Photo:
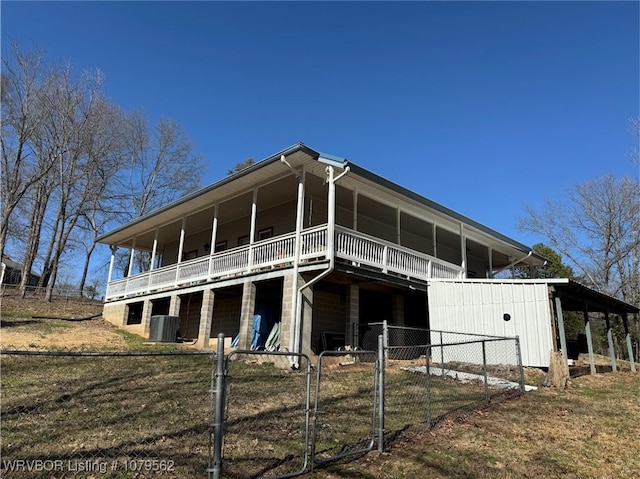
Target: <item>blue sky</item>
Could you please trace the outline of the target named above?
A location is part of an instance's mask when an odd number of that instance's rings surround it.
[[[640,104],[639,2],[506,2],[17,2],[1,1],[2,54],[13,40],[24,49],[40,46],[50,62],[71,62],[76,70],[100,68],[106,76],[105,93],[125,110],[142,109],[152,121],[168,115],[181,125],[209,166],[201,184],[205,185],[222,178],[231,167],[249,157],[259,160],[300,141],[319,151],[343,157],[529,245],[541,239],[516,231],[516,220],[527,204],[535,206],[578,182],[607,173],[637,177],[640,171],[625,154],[638,143],[628,131],[629,119],[638,115]]]

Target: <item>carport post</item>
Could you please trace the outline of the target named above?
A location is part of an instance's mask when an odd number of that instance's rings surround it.
[[[558,332],[560,340],[560,345],[565,362],[565,364],[568,364],[568,356],[566,340],[562,308],[560,295],[557,292],[554,299],[555,303],[556,314],[558,326]]]
[[[623,312],[622,318],[625,331],[627,348],[628,350],[628,356],[630,363],[630,367],[632,372],[636,372],[634,355],[633,354],[633,350],[631,341],[631,337],[628,326],[627,314]]]
[[[588,306],[586,302],[584,304],[584,311],[585,329],[587,344],[590,366],[590,374],[596,374],[596,370],[594,357],[593,350],[592,338],[591,333],[590,322],[588,314]]]
[[[605,313],[605,320],[606,324],[607,336],[609,351],[611,362],[613,372],[617,371],[617,368],[615,355],[613,339],[613,335],[609,318],[609,312],[608,309]]]

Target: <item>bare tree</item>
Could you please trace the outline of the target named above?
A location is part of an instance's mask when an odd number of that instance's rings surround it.
[[[11,58],[3,58],[2,87],[2,121],[0,179],[0,254],[4,253],[12,217],[17,207],[34,184],[49,173],[52,164],[41,164],[33,150],[32,139],[41,126],[43,118],[41,113],[42,55],[39,51],[24,53],[14,44]],[[30,270],[26,270],[28,276]]]
[[[640,304],[640,188],[636,181],[628,177],[603,176],[578,184],[561,198],[555,200],[547,199],[540,211],[527,206],[525,216],[520,218],[518,226],[521,230],[533,232],[545,236],[553,248],[562,254],[575,271],[579,280],[596,289],[635,305]],[[640,350],[640,319],[635,317],[635,333],[636,351]]]
[[[140,111],[127,116],[102,96],[102,74],[98,71],[75,74],[70,65],[45,69],[40,52],[24,54],[14,47],[13,57],[3,58],[2,85],[2,156],[0,168],[0,252],[4,252],[10,234],[20,229],[20,234],[10,237],[24,247],[23,292],[35,263],[42,261],[41,285],[46,286],[50,298],[62,258],[82,246],[85,257],[80,287],[86,283],[88,269],[98,233],[111,222],[120,223],[136,218],[197,188],[203,165],[201,158],[193,154],[193,147],[185,134],[172,119],[163,119],[152,128]]]
[[[173,119],[162,118],[156,126],[151,126],[141,112],[135,112],[128,117],[127,125],[126,152],[130,160],[129,167],[124,169],[120,178],[122,194],[126,201],[122,212],[131,219],[141,216],[170,202],[189,192],[193,191],[198,187],[203,169],[202,159],[193,153],[193,146],[185,134]]]
[[[543,235],[548,239],[552,247],[564,256],[586,283],[597,289],[632,303],[637,303],[640,298],[638,259],[640,255],[640,240],[637,233],[640,229],[640,192],[637,182],[628,177],[618,178],[611,176],[603,176],[578,184],[558,200],[547,199],[540,211],[527,206],[525,216],[519,219],[518,229]]]
[[[51,295],[61,257],[72,243],[69,242],[78,222],[92,206],[97,205],[107,188],[107,183],[117,169],[118,162],[113,160],[113,152],[117,150],[117,144],[106,132],[113,133],[113,129],[108,125],[117,120],[117,110],[101,96],[102,76],[99,71],[94,74],[84,73],[77,82],[72,80],[70,67],[56,77],[51,113],[47,124],[55,143],[62,152],[56,165],[58,175],[55,199],[57,203],[42,275],[42,285],[47,287],[47,299]]]
[[[140,111],[130,114],[126,122],[126,154],[130,164],[121,170],[117,178],[118,183],[117,192],[112,198],[117,205],[117,221],[121,223],[132,220],[169,203],[198,188],[204,168],[202,158],[193,152],[193,146],[186,135],[174,120],[166,118],[161,119],[156,126],[151,126]],[[146,270],[149,266],[149,255],[138,252],[136,259],[139,270]]]
[[[255,162],[252,158],[248,158],[241,162],[237,163],[232,169],[228,169],[227,171],[227,175],[231,175],[238,172],[243,170],[248,167],[254,164]]]

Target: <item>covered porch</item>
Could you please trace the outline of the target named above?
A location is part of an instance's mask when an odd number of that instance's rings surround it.
[[[292,267],[294,263],[305,264],[328,261],[328,224],[302,230],[299,241],[295,232],[275,237],[205,256],[169,265],[109,282],[105,299],[109,301],[174,289],[254,274],[260,272]],[[424,280],[430,278],[461,278],[464,272],[462,267],[434,257],[343,227],[335,227],[335,260],[352,262],[386,274],[392,274],[415,280]],[[298,256],[297,252],[297,241],[301,242]]]

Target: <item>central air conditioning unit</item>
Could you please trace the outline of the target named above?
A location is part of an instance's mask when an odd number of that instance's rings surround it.
[[[149,335],[149,342],[176,342],[177,338],[177,334],[180,322],[180,316],[158,315],[151,316]]]

